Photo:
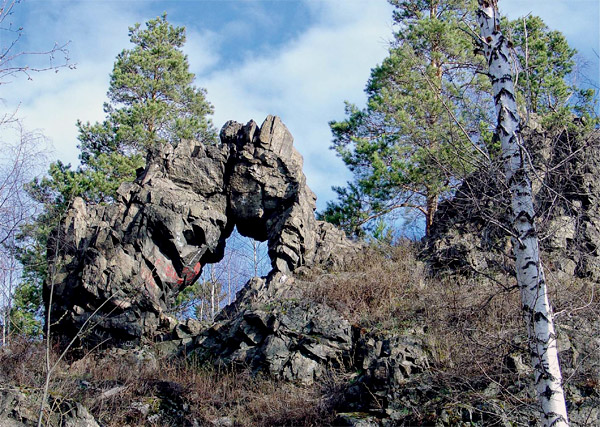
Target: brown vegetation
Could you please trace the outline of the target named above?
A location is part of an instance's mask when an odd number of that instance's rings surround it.
[[[406,396],[420,396],[424,404],[403,403],[408,413],[404,422],[424,424],[439,416],[439,408],[477,407],[480,412],[495,411],[494,405],[502,401],[502,411],[528,412],[536,402],[527,392],[530,382],[525,331],[520,313],[518,292],[511,277],[493,280],[483,277],[465,278],[454,275],[445,277],[428,277],[424,264],[417,259],[418,248],[412,243],[406,242],[394,247],[370,248],[349,271],[312,276],[303,283],[310,283],[308,294],[313,300],[326,303],[340,312],[366,335],[416,334],[424,337],[431,360],[431,369],[405,383]],[[193,425],[193,419],[202,424],[231,425],[329,425],[334,422],[337,410],[345,411],[345,389],[352,374],[332,373],[329,379],[311,387],[276,381],[260,374],[255,375],[247,370],[218,369],[197,363],[191,359],[156,358],[150,350],[113,350],[91,352],[78,361],[68,360],[60,362],[50,382],[50,411],[60,411],[62,399],[80,402],[87,407],[97,420],[105,426],[144,425]],[[588,394],[599,396],[600,369],[594,337],[600,317],[600,302],[596,283],[549,273],[549,280],[560,332],[559,340],[568,396],[575,403],[578,399],[569,383]],[[39,394],[44,384],[44,349],[41,344],[22,341],[0,349],[0,363],[3,367],[1,383]]]
[[[524,366],[528,364],[526,333],[521,314],[519,292],[514,278],[506,274],[497,274],[494,278],[481,275],[467,278],[456,274],[432,278],[426,271],[426,265],[418,259],[418,244],[404,242],[392,247],[374,247],[365,252],[350,272],[326,274],[315,279],[310,290],[312,298],[335,308],[357,326],[369,332],[410,332],[422,330],[425,335],[434,364],[433,368],[441,378],[450,378],[454,381],[496,381],[500,386],[505,379],[509,382],[514,380],[513,358],[522,359]],[[600,296],[595,282],[554,273],[548,268],[548,282],[559,328],[559,344],[564,348],[573,337],[572,331],[577,331],[576,339],[583,342],[594,337],[593,322],[600,320]],[[600,375],[600,366],[589,359],[577,366],[570,366],[574,361],[565,361],[566,381],[584,381],[588,378]]]
[[[62,363],[53,377],[50,389],[51,411],[58,411],[62,400],[78,401],[87,407],[99,423],[105,426],[171,425],[175,426],[192,425],[195,419],[203,425],[213,423],[224,425],[288,425],[311,426],[327,424],[333,420],[332,395],[323,386],[310,388],[274,381],[259,375],[253,376],[249,371],[217,370],[211,367],[197,365],[189,361],[168,359],[150,360],[145,364],[136,365],[129,357],[109,352],[103,355],[104,361],[93,353],[74,363]],[[29,393],[41,393],[45,377],[43,370],[45,350],[41,344],[22,341],[0,351],[0,363],[3,367],[2,382],[7,385],[15,385]]]

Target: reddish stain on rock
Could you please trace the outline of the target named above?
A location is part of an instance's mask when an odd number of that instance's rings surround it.
[[[177,284],[180,285],[189,284],[199,275],[201,268],[201,263],[197,262],[194,266],[193,268],[185,267],[184,268],[182,272],[182,277],[177,279]]]

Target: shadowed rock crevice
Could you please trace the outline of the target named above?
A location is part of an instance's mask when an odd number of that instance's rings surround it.
[[[48,306],[52,291],[51,324],[66,339],[72,339],[92,315],[79,340],[85,344],[95,345],[106,341],[109,346],[146,338],[157,339],[170,336],[175,322],[168,314],[181,290],[198,279],[204,265],[223,259],[226,240],[236,226],[242,236],[268,242],[268,251],[274,274],[291,272],[301,266],[310,266],[315,263],[340,264],[348,254],[356,253],[359,247],[346,239],[342,232],[315,219],[316,197],[308,187],[302,169],[303,159],[293,146],[293,137],[279,118],[269,115],[260,128],[253,120],[245,125],[230,121],[220,130],[221,143],[211,147],[195,141],[182,141],[176,147],[167,145],[155,148],[149,153],[146,167],[133,182],[121,184],[116,202],[108,206],[88,205],[81,199],[75,199],[61,224],[53,233],[49,245],[49,259],[54,273],[44,289],[44,298]]]

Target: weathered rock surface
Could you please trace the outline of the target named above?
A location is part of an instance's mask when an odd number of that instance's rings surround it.
[[[532,183],[535,197],[538,231],[541,247],[551,268],[566,277],[577,276],[600,280],[600,254],[597,247],[600,235],[600,134],[597,130],[587,134],[579,135],[576,121],[575,130],[548,132],[535,128],[526,130],[524,137],[530,153],[534,168]],[[434,271],[458,271],[476,273],[513,272],[512,247],[507,226],[510,222],[508,204],[511,197],[505,184],[501,164],[478,171],[465,180],[452,199],[440,204],[426,249],[427,257]]]
[[[180,352],[193,359],[225,366],[236,366],[266,373],[273,378],[308,385],[321,381],[333,372],[343,373],[358,372],[352,379],[347,395],[352,411],[361,411],[376,406],[372,399],[379,399],[377,404],[387,407],[394,394],[403,389],[403,384],[417,375],[429,370],[430,354],[423,330],[406,331],[401,334],[388,332],[374,334],[356,325],[351,325],[341,313],[324,303],[316,302],[310,295],[311,286],[315,286],[311,279],[277,273],[267,278],[254,278],[239,292],[234,303],[224,309],[210,328],[204,331],[189,343],[181,342]]]
[[[119,199],[109,206],[87,205],[77,198],[54,233],[48,247],[53,273],[44,290],[46,305],[52,297],[51,321],[54,329],[68,339],[75,337],[88,344],[105,343],[111,345],[170,335],[176,322],[167,315],[178,293],[199,278],[204,264],[218,262],[223,256],[226,240],[236,225],[241,235],[268,242],[268,251],[274,272],[288,273],[301,266],[308,266],[317,262],[334,264],[343,262],[345,256],[357,251],[358,247],[344,238],[343,233],[314,219],[315,196],[308,187],[302,169],[302,158],[293,146],[293,138],[279,118],[269,115],[260,128],[252,121],[245,125],[228,121],[220,132],[221,144],[209,147],[193,141],[183,141],[177,146],[164,146],[150,152],[145,169],[134,182],[124,184],[118,189]]]
[[[267,279],[253,278],[238,295],[235,302],[221,313],[213,326],[199,335],[187,349],[188,353],[205,360],[211,360],[218,364],[241,366],[268,373],[273,377],[307,384],[311,384],[326,373],[327,369],[347,366],[354,346],[352,328],[348,321],[330,307],[307,300],[302,296],[303,283],[285,275],[277,274]]]
[[[35,393],[25,393],[19,389],[7,387],[0,390],[0,425],[4,427],[18,427],[33,426],[37,425],[40,405],[39,399],[39,395]],[[47,411],[44,416],[44,425],[72,427],[100,427],[94,418],[83,405],[78,402],[74,402],[67,399],[56,399],[50,396],[48,407],[54,408],[52,412]]]

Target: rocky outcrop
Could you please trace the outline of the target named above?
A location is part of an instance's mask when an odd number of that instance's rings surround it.
[[[75,337],[87,344],[106,343],[110,345],[169,335],[174,327],[173,319],[167,315],[180,291],[198,279],[205,264],[217,262],[223,257],[225,242],[236,225],[241,235],[267,242],[273,272],[288,273],[300,267],[321,263],[340,264],[347,255],[357,251],[358,247],[344,238],[343,233],[314,219],[315,196],[308,187],[302,169],[302,158],[293,146],[293,138],[279,118],[269,115],[260,128],[252,121],[245,125],[227,122],[220,133],[221,143],[210,147],[196,141],[182,141],[176,147],[167,145],[156,148],[148,156],[147,165],[134,182],[122,184],[118,191],[118,199],[110,205],[87,205],[80,199],[75,200],[60,225],[53,233],[48,246],[51,273],[44,289],[45,304],[52,304],[50,323],[66,340]]]
[[[181,352],[196,360],[211,361],[217,365],[236,366],[266,373],[273,377],[306,385],[312,384],[335,372],[357,371],[361,373],[355,378],[349,394],[362,398],[378,396],[385,400],[394,389],[401,388],[403,383],[414,375],[428,370],[430,357],[424,331],[409,331],[401,335],[389,333],[374,334],[356,325],[352,325],[341,313],[325,303],[316,301],[310,294],[310,289],[317,285],[309,279],[284,275],[279,273],[267,278],[253,278],[238,294],[235,303],[225,308],[220,314],[213,325],[180,348]],[[357,275],[349,280],[360,279]],[[367,404],[361,400],[362,407]]]
[[[276,274],[267,279],[254,277],[239,293],[234,304],[227,307],[218,317],[212,326],[194,339],[193,343],[186,348],[186,353],[203,360],[211,360],[219,365],[248,367],[255,371],[263,371],[275,378],[310,384],[324,375],[328,369],[347,366],[354,346],[352,328],[348,321],[329,306],[305,299],[303,293],[304,283],[288,275]]]
[[[584,127],[578,120],[571,127],[549,132],[536,127],[526,129],[524,136],[534,167],[532,183],[535,199],[539,239],[548,266],[564,277],[577,276],[600,280],[600,254],[597,247],[600,236],[600,182],[597,178],[600,174],[600,135],[599,131],[583,132]],[[512,272],[513,267],[510,231],[506,226],[510,223],[508,204],[511,197],[505,184],[500,161],[466,178],[452,199],[442,202],[437,212],[430,238],[427,239],[425,253],[433,270],[437,272],[458,271],[491,274],[495,272]]]

